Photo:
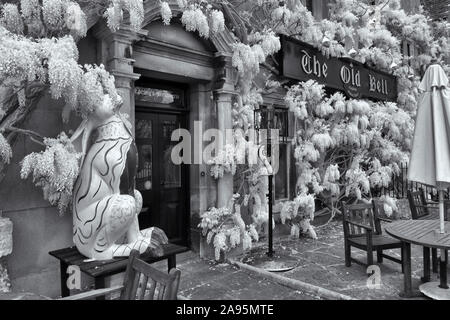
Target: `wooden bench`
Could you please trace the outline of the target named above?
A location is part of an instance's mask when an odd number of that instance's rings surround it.
[[[127,265],[127,257],[116,258],[109,260],[95,261],[89,261],[87,257],[83,256],[75,247],[70,247],[62,249],[49,252],[50,255],[56,258],[60,261],[60,269],[61,293],[62,297],[70,296],[70,291],[67,286],[67,282],[69,275],[67,272],[68,267],[72,265],[78,266],[82,272],[94,278],[95,284],[95,289],[105,288],[105,277],[124,272]],[[164,254],[160,257],[152,257],[148,254],[142,254],[140,258],[148,263],[152,263],[167,259],[168,263],[168,270],[176,267],[176,255],[190,250],[189,248],[174,244],[170,244],[163,245],[163,250]]]

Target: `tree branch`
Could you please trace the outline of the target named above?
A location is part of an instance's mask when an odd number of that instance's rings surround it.
[[[36,139],[36,137],[42,140],[44,139],[44,137],[37,133],[31,130],[23,129],[11,126],[5,128],[5,131],[9,131],[23,134],[29,136],[31,140],[43,146],[45,146],[46,145],[42,142]]]

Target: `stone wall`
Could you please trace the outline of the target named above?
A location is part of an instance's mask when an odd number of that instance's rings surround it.
[[[446,19],[450,21],[450,0],[421,0],[422,4],[427,12],[429,12],[430,16],[435,20],[442,19]]]
[[[59,262],[48,254],[49,251],[73,245],[72,238],[72,216],[70,212],[64,216],[60,216],[57,209],[53,207],[43,198],[42,189],[35,187],[31,179],[24,180],[20,179],[20,162],[26,154],[42,151],[42,147],[26,137],[20,135],[13,146],[13,157],[0,188],[0,209],[3,213],[4,220],[9,221],[14,228],[12,233],[12,251],[7,257],[2,257],[2,251],[9,251],[11,248],[2,247],[2,239],[6,234],[3,229],[0,221],[0,292],[2,287],[6,266],[11,282],[11,288],[13,292],[25,291],[52,297],[56,297],[60,294],[59,273]],[[44,136],[53,137],[63,130],[67,133],[76,128],[81,120],[73,115],[69,124],[63,124],[61,120],[62,103],[51,99],[47,93],[41,100],[34,111],[24,123],[23,127],[37,132]],[[80,59],[79,64],[96,62],[96,52],[95,39],[89,36],[79,43]]]
[[[11,286],[9,277],[7,269],[6,256],[12,253],[12,249],[13,244],[12,237],[12,232],[13,228],[11,220],[7,218],[2,218],[0,213],[0,292],[9,292]]]

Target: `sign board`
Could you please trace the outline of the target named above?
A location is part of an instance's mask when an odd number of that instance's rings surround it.
[[[378,71],[350,58],[344,58],[326,57],[317,49],[308,44],[292,38],[281,35],[281,47],[279,63],[280,71],[280,75],[289,78],[301,81],[314,80],[327,87],[343,91],[351,98],[369,98],[378,100],[393,101],[397,100],[397,81],[396,77],[384,72]]]

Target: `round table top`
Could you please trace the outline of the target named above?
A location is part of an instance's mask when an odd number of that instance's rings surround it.
[[[450,222],[445,221],[445,234],[440,234],[440,224],[439,220],[400,220],[388,224],[385,228],[386,233],[399,240],[413,244],[434,248],[443,249],[450,249]]]

